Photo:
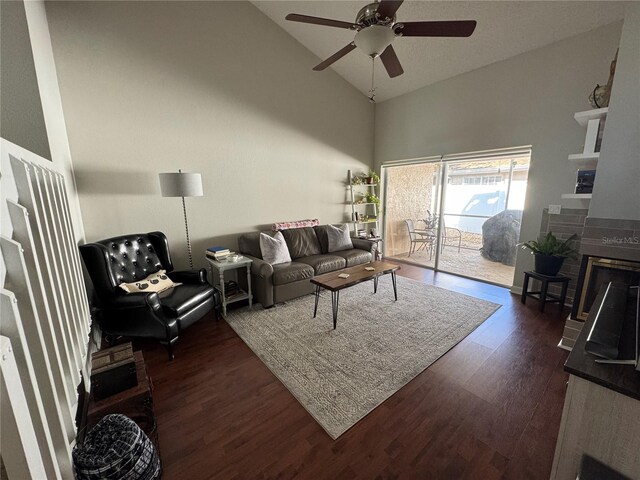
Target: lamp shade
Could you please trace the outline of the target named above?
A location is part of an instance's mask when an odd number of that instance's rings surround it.
[[[161,190],[161,195],[164,197],[192,197],[203,196],[202,178],[200,173],[195,173],[173,172],[171,173],[159,173],[159,177]]]

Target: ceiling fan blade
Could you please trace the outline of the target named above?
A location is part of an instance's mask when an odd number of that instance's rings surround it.
[[[475,31],[477,21],[473,20],[466,21],[430,21],[408,22],[400,22],[393,26],[395,33],[404,36],[437,37],[469,37]]]
[[[304,23],[314,24],[318,25],[349,29],[356,30],[361,27],[355,23],[323,18],[304,15],[296,14],[291,13],[286,16],[286,20]]]
[[[389,45],[383,52],[380,56],[382,62],[389,76],[392,78],[396,77],[404,73],[403,69],[392,45]]]
[[[351,42],[351,43],[344,47],[340,50],[313,68],[314,71],[321,71],[325,69],[332,64],[356,48],[355,43]]]
[[[403,2],[403,0],[382,0],[379,5],[376,11],[380,18],[383,19],[387,18],[391,19],[399,8]]]

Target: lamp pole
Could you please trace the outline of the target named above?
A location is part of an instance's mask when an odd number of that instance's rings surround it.
[[[181,197],[182,199],[183,210],[185,222],[186,237],[188,253],[189,260],[189,264],[191,269],[193,268],[192,251],[189,233],[187,217],[187,213],[185,201],[185,197]]]

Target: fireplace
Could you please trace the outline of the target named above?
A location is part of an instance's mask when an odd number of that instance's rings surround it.
[[[609,282],[619,282],[629,285],[640,285],[640,262],[599,257],[585,255],[583,258],[575,299],[572,311],[572,317],[579,320],[586,320],[591,307],[601,287],[609,284]]]
[[[569,350],[573,347],[597,294],[602,286],[612,282],[622,282],[628,285],[640,285],[640,220],[620,219],[613,219],[586,217],[580,243],[581,263],[570,317],[566,319],[563,337],[559,346]]]

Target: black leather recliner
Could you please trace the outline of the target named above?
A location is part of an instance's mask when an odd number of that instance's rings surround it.
[[[144,234],[133,234],[116,237],[80,246],[80,251],[95,290],[98,310],[97,318],[104,335],[155,338],[167,347],[170,359],[173,359],[173,346],[181,331],[194,323],[216,306],[216,298],[213,287],[207,282],[205,269],[174,272],[166,236],[159,231]],[[163,268],[172,280],[183,284],[160,293],[152,292],[126,293],[118,286],[122,283],[130,283],[140,280]]]

